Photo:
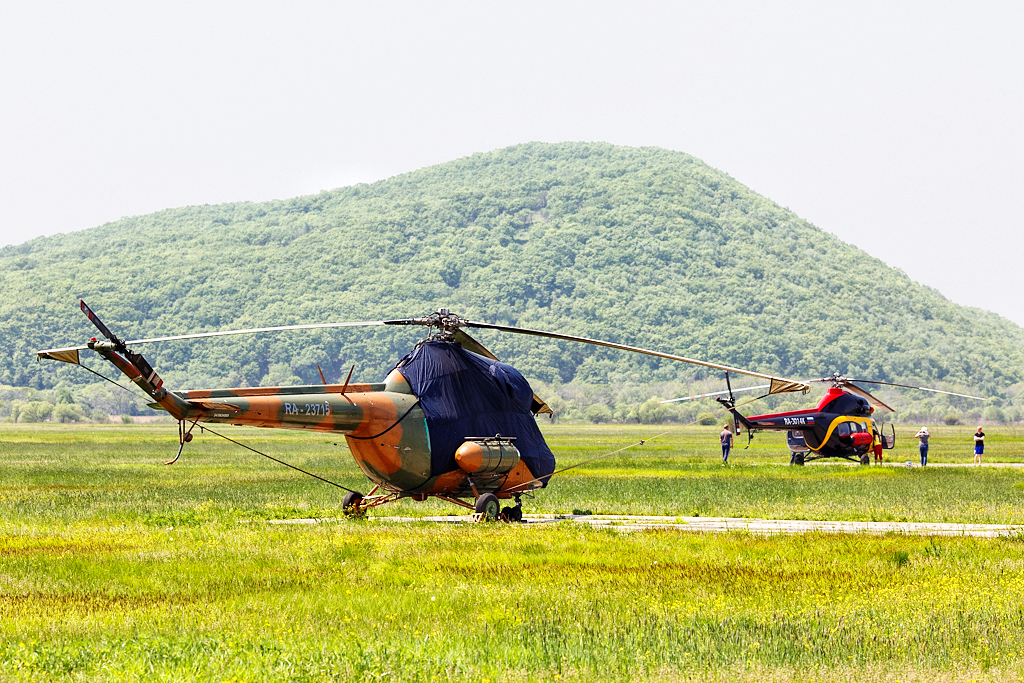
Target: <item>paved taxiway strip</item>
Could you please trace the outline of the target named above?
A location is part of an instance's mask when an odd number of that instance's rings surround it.
[[[744,531],[757,534],[790,534],[816,532],[821,533],[845,533],[933,535],[990,537],[1016,535],[1024,535],[1024,526],[974,524],[895,522],[788,520],[738,518],[682,517],[646,517],[591,515],[573,517],[573,521],[625,531],[633,531],[654,528],[709,532]]]
[[[698,532],[718,532],[741,531],[762,535],[810,533],[887,534],[989,537],[1010,536],[1024,536],[1024,525],[968,524],[946,523],[848,521],[781,520],[746,518],[604,515],[524,515],[524,523],[531,526],[558,523],[577,523],[624,532],[663,529]],[[472,515],[423,517],[370,517],[371,522],[401,523],[422,522],[445,523],[471,523]],[[288,520],[271,520],[270,524],[312,524],[339,520],[292,519]]]
[[[861,464],[840,460],[832,461],[813,461],[805,464],[809,466],[837,466],[862,467]],[[926,467],[967,468],[979,467],[971,462],[956,463],[940,462],[931,462]],[[917,468],[921,467],[918,460],[912,461],[886,461],[880,466],[889,467],[898,467]],[[1024,468],[1024,462],[995,462],[991,463],[985,462],[980,467],[1006,468]],[[767,464],[785,466],[793,466],[786,462],[775,462]]]

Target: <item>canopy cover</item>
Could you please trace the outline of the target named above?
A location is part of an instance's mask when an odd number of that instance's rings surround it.
[[[434,475],[458,469],[454,457],[456,449],[469,437],[492,437],[498,434],[516,438],[515,445],[534,477],[544,477],[554,472],[556,460],[543,438],[530,410],[534,393],[524,376],[511,366],[470,352],[454,342],[423,342],[396,366],[406,378],[412,391],[419,399],[426,418],[432,455],[432,467]]]

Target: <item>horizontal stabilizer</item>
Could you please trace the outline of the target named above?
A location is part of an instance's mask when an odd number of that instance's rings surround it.
[[[191,400],[187,402],[189,405],[207,410],[217,411],[240,412],[242,409],[237,406],[229,404],[217,403],[205,401],[199,401]]]
[[[67,363],[80,364],[79,351],[86,349],[86,346],[64,348],[43,350],[37,352],[37,359],[46,359],[59,361]]]
[[[770,378],[769,395],[774,394],[800,391],[806,393],[809,387],[806,383],[802,382],[776,378]]]

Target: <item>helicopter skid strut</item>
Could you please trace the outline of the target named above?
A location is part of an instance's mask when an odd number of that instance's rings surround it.
[[[833,459],[843,459],[859,465],[869,465],[868,454],[864,454],[860,456],[846,455],[819,455],[809,456],[798,454],[798,455],[791,464],[802,465],[815,461]]]
[[[516,505],[512,507],[499,508],[498,498],[492,494],[477,495],[475,504],[471,504],[460,499],[433,493],[433,497],[474,511],[472,516],[473,522],[499,521],[516,523],[522,521],[522,504],[520,495],[515,495]]]
[[[362,517],[368,509],[386,504],[394,501],[402,497],[398,494],[394,493],[388,493],[376,495],[369,494],[365,497],[362,497],[345,507],[346,515],[352,517]]]
[[[438,494],[434,494],[434,497],[456,505],[464,507],[472,510],[476,508],[472,505],[461,500],[456,498],[449,497],[445,495]]]
[[[522,520],[522,504],[520,495],[515,496],[517,504],[513,507],[500,508],[499,499],[492,494],[477,495],[475,505],[460,499],[442,494],[428,494],[432,497],[473,511],[473,522],[499,521],[517,523]],[[368,509],[389,503],[406,496],[395,493],[372,495],[380,488],[376,486],[372,492],[365,497],[354,497],[345,507],[346,515],[352,517],[362,517]]]

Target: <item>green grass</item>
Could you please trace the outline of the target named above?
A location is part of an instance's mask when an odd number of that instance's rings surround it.
[[[665,436],[652,440],[628,457],[629,467],[648,469],[662,456],[671,462],[712,463],[721,460],[717,437],[722,425],[678,427],[670,425],[610,425],[550,424],[541,419],[542,431],[560,459],[559,466],[605,453],[633,442],[667,432]],[[928,463],[973,463],[975,426],[930,426],[931,438]],[[730,456],[730,462],[737,464],[789,464],[789,452],[785,447],[785,432],[757,432],[747,449],[748,440],[745,434],[737,438],[737,446]],[[986,435],[986,449],[985,462],[1024,463],[1024,426],[992,426],[984,428]],[[917,439],[913,438],[920,425],[897,426],[897,444],[895,449],[883,452],[886,462],[919,462]],[[841,460],[824,460],[823,463],[846,463]],[[608,465],[594,465],[599,468]]]
[[[1015,540],[884,538],[811,535],[773,538],[655,533],[625,535],[577,528],[382,526],[369,522],[294,528],[213,525],[169,529],[131,525],[6,535],[0,556],[4,588],[1,616],[0,661],[4,672],[41,680],[59,676],[103,679],[318,680],[390,674],[396,680],[623,680],[683,673],[747,673],[753,679],[766,669],[840,672],[875,668],[939,673],[1024,671],[1018,645],[1024,625],[1023,547]]]
[[[807,680],[1015,680],[1024,673],[1024,543],[1019,539],[884,537],[812,534],[780,537],[652,531],[625,535],[564,524],[547,527],[393,524],[372,520],[303,525],[268,525],[262,519],[337,514],[341,493],[228,444],[201,436],[172,468],[160,464],[174,454],[174,425],[81,427],[4,425],[0,436],[0,680],[345,680],[484,681],[748,679]],[[1022,476],[1016,469],[793,467],[777,444],[738,454],[728,469],[718,464],[713,428],[686,428],[644,446],[638,454],[615,456],[569,472],[527,503],[529,512],[653,512],[668,514],[795,516],[822,519],[904,518],[925,521],[1021,521]],[[365,487],[342,444],[322,435],[235,429],[232,436],[347,485]],[[563,466],[653,434],[650,428],[555,426],[545,431]],[[381,515],[455,511],[449,506],[410,503],[379,511]],[[938,430],[932,451],[961,441],[958,432]],[[1006,427],[998,433],[1009,460],[1019,439]]]
[[[728,467],[721,467],[715,427],[678,427],[640,447],[573,469],[554,478],[548,488],[525,500],[526,512],[569,513],[576,509],[602,513],[827,519],[994,523],[1024,523],[1024,470],[1005,468],[944,468],[864,467],[841,464],[789,467],[781,435],[759,434],[750,450],[736,449]],[[0,488],[0,512],[8,522],[49,520],[196,524],[243,519],[340,516],[342,492],[207,434],[196,438],[176,465],[164,466],[178,448],[174,425],[119,425],[79,427],[56,425],[4,425],[0,430],[0,457],[5,466]],[[344,485],[366,492],[367,483],[339,437],[278,430],[224,428],[233,438]],[[666,431],[666,427],[553,425],[544,431],[563,468]],[[1024,449],[1024,438],[1015,427],[990,428],[990,460],[1013,461]],[[448,503],[406,501],[374,511],[376,515],[419,516],[462,512]],[[943,428],[933,436],[933,462],[951,459],[965,436],[955,429]],[[917,452],[912,445],[902,444],[892,459],[902,462]]]

